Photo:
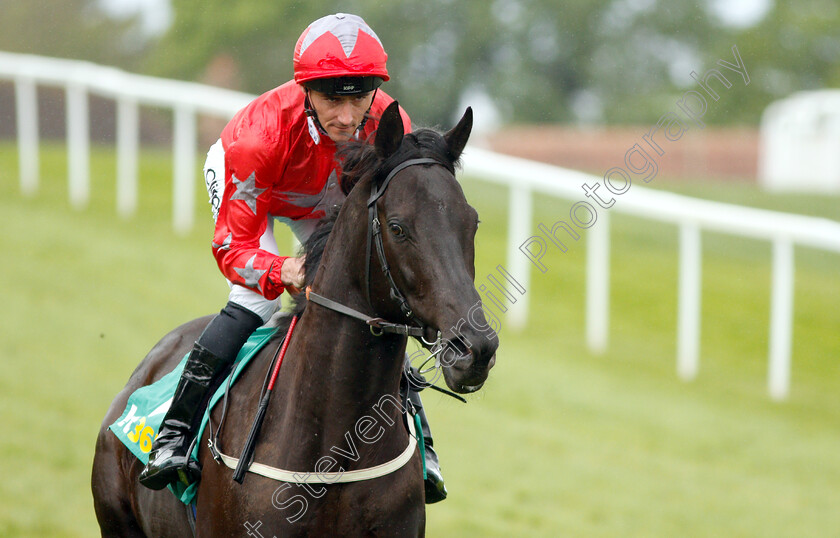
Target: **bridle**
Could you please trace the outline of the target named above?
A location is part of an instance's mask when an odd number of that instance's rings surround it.
[[[428,342],[425,338],[427,326],[415,316],[407,300],[395,283],[385,253],[381,230],[381,224],[378,218],[378,201],[383,195],[394,176],[407,167],[424,164],[432,164],[445,165],[438,160],[430,158],[416,158],[402,162],[390,171],[377,189],[372,185],[371,194],[367,202],[368,212],[368,227],[366,251],[365,294],[369,307],[373,310],[370,294],[371,253],[372,245],[375,247],[381,267],[390,287],[390,297],[398,303],[401,311],[411,324],[400,324],[387,321],[382,318],[374,318],[316,293],[307,286],[306,295],[308,300],[339,313],[364,321],[369,325],[371,333],[378,337],[385,333],[409,336],[419,339],[424,346],[440,348],[441,332],[437,331],[437,341]]]
[[[425,164],[446,165],[432,158],[415,158],[403,162],[391,169],[377,190],[372,186],[368,206],[368,228],[366,250],[365,294],[369,307],[373,310],[370,294],[371,247],[375,246],[382,270],[390,287],[390,297],[398,303],[403,314],[414,325],[393,323],[380,318],[374,318],[313,292],[308,285],[305,291],[307,300],[337,312],[366,322],[374,336],[381,336],[386,333],[416,337],[433,352],[423,364],[435,359],[437,368],[437,355],[444,349],[441,345],[441,332],[437,330],[437,339],[433,342],[426,341],[424,336],[427,328],[414,314],[407,300],[397,287],[385,255],[377,204],[395,175],[409,166]],[[400,456],[386,463],[367,469],[334,473],[317,473],[317,476],[280,469],[253,462],[253,442],[264,415],[258,414],[240,458],[234,458],[222,453],[218,445],[218,434],[221,424],[209,441],[209,447],[215,459],[234,470],[234,480],[240,483],[246,471],[281,481],[300,484],[307,483],[323,483],[352,482],[380,477],[400,469],[410,459],[416,447],[415,419],[408,419],[409,435],[409,444]],[[264,413],[280,362],[268,371],[273,373],[259,407]],[[465,403],[464,397],[425,381],[420,370],[422,382],[421,389],[428,387],[452,396]],[[278,356],[281,362],[297,319],[293,318]],[[225,392],[225,404],[220,421],[224,421],[227,407],[227,392]],[[409,401],[409,410],[413,408]]]

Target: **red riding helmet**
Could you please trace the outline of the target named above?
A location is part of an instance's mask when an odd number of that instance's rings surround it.
[[[311,89],[329,94],[351,94],[371,91],[389,78],[386,66],[387,56],[380,40],[373,30],[357,15],[339,13],[320,18],[308,26],[301,35],[295,47],[293,59],[295,81]]]

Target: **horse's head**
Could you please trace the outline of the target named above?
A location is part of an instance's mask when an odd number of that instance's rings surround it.
[[[447,386],[456,392],[467,393],[479,390],[495,362],[498,337],[486,320],[479,295],[475,287],[474,242],[478,224],[478,213],[468,203],[454,174],[456,164],[468,140],[472,125],[472,112],[469,108],[455,128],[442,135],[430,130],[421,130],[405,136],[397,104],[393,103],[382,116],[373,147],[380,163],[371,183],[371,193],[381,190],[381,196],[373,207],[381,227],[382,246],[397,292],[403,295],[411,312],[408,316],[392,292],[389,280],[384,277],[376,254],[371,253],[371,289],[371,302],[377,313],[393,321],[402,319],[425,326],[426,338],[431,341],[439,330],[443,339],[437,350]],[[405,167],[393,174],[395,169],[409,160],[419,158],[433,159],[433,163],[422,163]]]

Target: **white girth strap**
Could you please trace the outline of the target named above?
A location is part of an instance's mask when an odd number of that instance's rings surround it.
[[[343,472],[327,472],[323,473],[288,471],[272,467],[259,463],[252,462],[248,469],[249,472],[280,481],[301,484],[326,484],[356,482],[381,477],[396,471],[406,464],[412,456],[416,448],[417,442],[414,421],[409,418],[407,421],[410,433],[408,446],[399,456],[388,462],[370,468]],[[223,463],[231,469],[236,469],[239,459],[224,454],[217,450]],[[212,448],[212,440],[208,441]]]

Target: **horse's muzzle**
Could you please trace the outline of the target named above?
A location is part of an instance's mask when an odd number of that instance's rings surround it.
[[[455,392],[465,394],[475,392],[482,387],[495,363],[495,353],[498,346],[498,338],[494,331],[489,333],[476,333],[465,338],[456,338],[447,340],[440,361],[443,368],[444,378],[448,387]]]

